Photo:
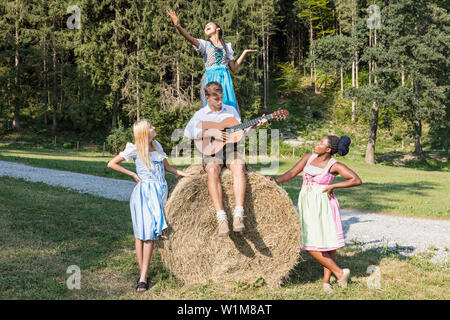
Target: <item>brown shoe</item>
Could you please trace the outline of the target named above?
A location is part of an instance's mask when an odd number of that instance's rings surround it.
[[[218,221],[218,233],[219,237],[226,237],[230,235],[230,232],[228,224],[228,220],[224,219],[222,219]]]
[[[243,232],[245,228],[243,221],[245,219],[241,216],[234,216],[233,221],[233,231],[236,232]]]

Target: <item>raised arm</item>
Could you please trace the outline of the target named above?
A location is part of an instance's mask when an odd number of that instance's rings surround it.
[[[166,12],[170,16],[173,23],[176,28],[184,38],[185,38],[193,45],[197,48],[199,47],[199,41],[195,38],[191,36],[188,32],[183,29],[179,23],[179,20],[176,14],[173,10],[169,8]]]
[[[163,161],[165,171],[169,172],[175,175],[184,176],[182,177],[187,177],[200,173],[198,172],[188,171],[190,172],[179,170],[171,166],[168,162],[167,158],[166,157]]]
[[[247,54],[248,53],[257,52],[257,50],[253,50],[248,49],[244,50],[240,57],[239,57],[237,61],[233,60],[229,61],[228,65],[229,65],[230,70],[234,73],[238,70],[244,59]]]
[[[301,158],[291,169],[278,178],[273,180],[278,184],[288,181],[295,177],[301,172],[302,172],[311,154],[307,154]]]

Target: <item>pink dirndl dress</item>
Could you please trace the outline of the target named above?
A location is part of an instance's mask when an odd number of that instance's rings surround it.
[[[331,166],[337,162],[334,158],[331,158],[327,165],[323,170],[310,164],[318,155],[313,153],[308,160],[302,173],[303,179],[303,183],[301,191],[299,195],[298,204],[300,218],[302,229],[302,243],[301,250],[312,251],[331,251],[343,247],[345,244],[340,215],[340,209],[338,201],[336,197],[328,198],[327,193],[323,193],[324,188],[332,183],[335,176],[329,172]]]

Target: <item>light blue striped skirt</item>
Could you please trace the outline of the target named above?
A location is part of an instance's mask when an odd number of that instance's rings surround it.
[[[131,195],[130,202],[130,208],[134,234],[135,238],[145,241],[150,240],[156,240],[157,238],[167,226],[163,210],[164,205],[167,200],[168,190],[167,183],[156,180],[146,180],[142,183],[137,183]]]
[[[223,91],[223,104],[227,105],[232,106],[239,112],[237,104],[233,85],[231,77],[229,70],[227,66],[220,64],[222,65],[216,65],[205,68],[206,76],[203,86],[210,82],[218,82],[222,85]]]

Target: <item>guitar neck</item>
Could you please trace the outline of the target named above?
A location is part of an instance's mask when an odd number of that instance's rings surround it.
[[[268,115],[259,117],[254,119],[240,124],[226,129],[228,131],[231,133],[251,127],[257,124],[260,120],[265,119],[269,120],[273,119],[273,115],[271,114]]]

